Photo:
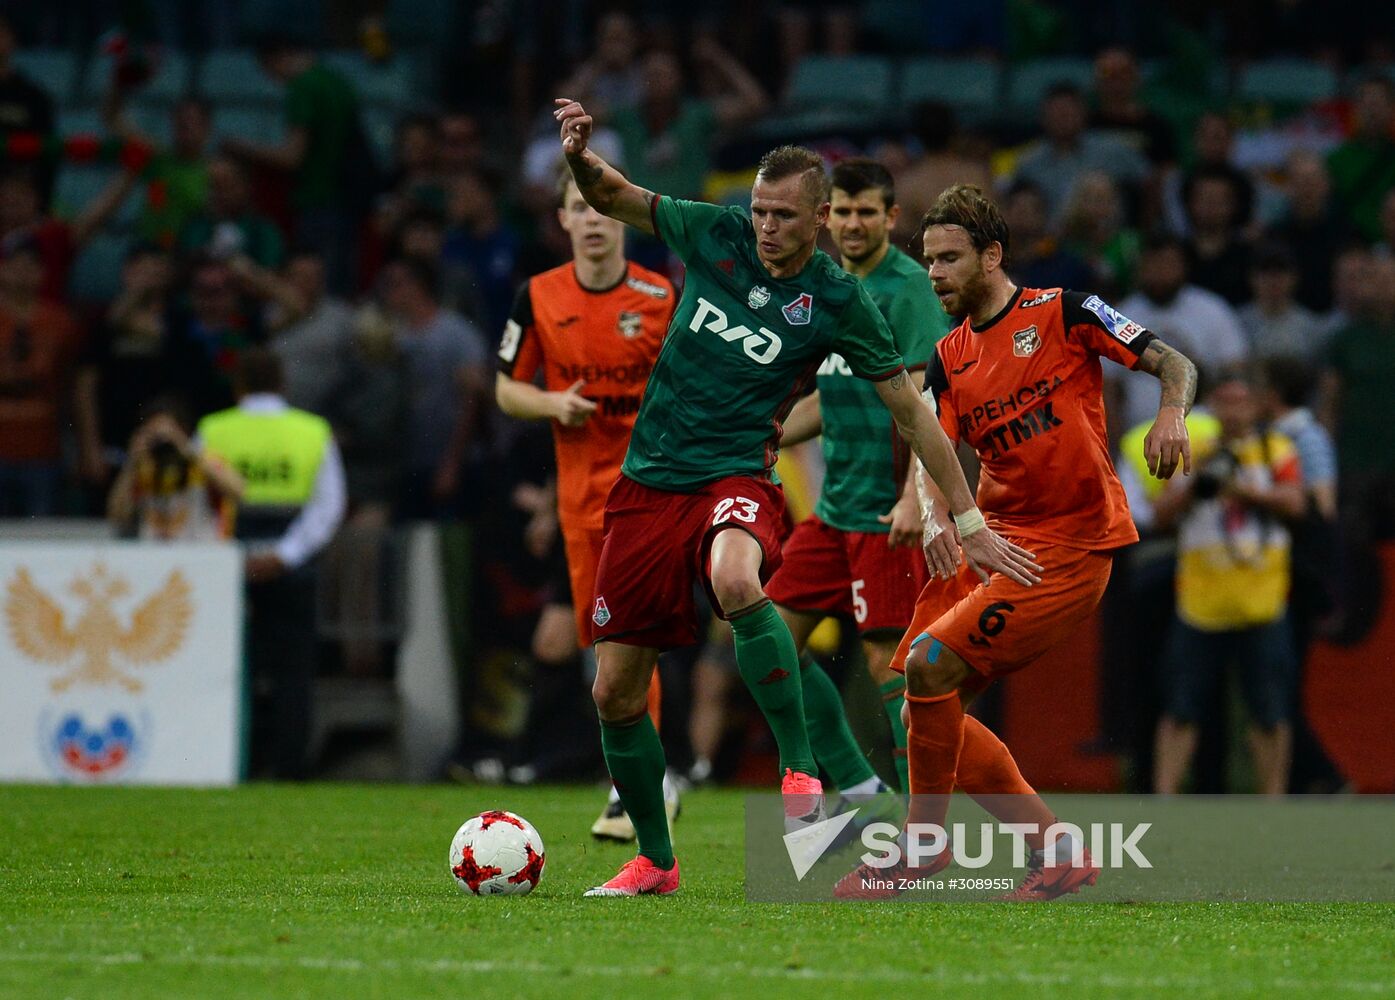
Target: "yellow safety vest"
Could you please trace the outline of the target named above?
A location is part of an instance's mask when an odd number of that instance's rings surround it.
[[[330,424],[321,417],[291,407],[278,412],[249,412],[233,408],[206,416],[199,424],[198,434],[208,451],[229,463],[243,478],[245,485],[242,505],[254,508],[293,508],[303,506],[312,495],[319,468],[331,438]]]
[[[1157,479],[1149,472],[1144,452],[1144,442],[1153,422],[1149,420],[1135,426],[1124,434],[1120,442],[1120,454],[1134,467],[1142,481],[1145,495],[1151,501],[1160,494],[1166,481]],[[1220,435],[1220,421],[1210,414],[1193,412],[1186,416],[1185,421],[1191,446],[1194,471],[1199,461],[1213,450]],[[1182,467],[1180,461],[1173,475],[1180,475]]]

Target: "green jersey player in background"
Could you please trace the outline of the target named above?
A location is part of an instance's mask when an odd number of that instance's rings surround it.
[[[792,445],[821,433],[826,478],[813,515],[799,524],[783,547],[784,562],[766,588],[802,652],[815,627],[828,615],[853,623],[861,637],[868,670],[879,687],[891,728],[900,790],[908,792],[906,730],[901,718],[905,680],[889,667],[902,635],[913,619],[916,599],[928,577],[921,549],[922,526],[909,452],[871,384],[855,377],[844,359],[833,353],[819,367],[816,392],[798,402],[786,421],[782,445]],[[892,176],[879,162],[859,158],[842,161],[833,168],[829,229],[840,252],[843,269],[857,277],[889,325],[897,348],[918,390],[936,342],[948,331],[948,323],[923,267],[889,242],[898,214]],[[845,796],[871,794],[886,790],[850,733],[839,692],[822,668],[807,657],[803,658],[802,687],[811,744],[817,760]]]
[[[984,524],[947,437],[907,374],[884,320],[860,283],[814,246],[829,211],[827,176],[816,153],[784,146],[761,158],[749,212],[658,196],[631,183],[587,148],[593,121],[580,104],[566,98],[556,101],[564,154],[582,195],[597,211],[663,239],[688,268],[684,291],[644,394],[621,473],[606,502],[603,545],[592,604],[598,671],[593,689],[608,768],[637,832],[640,853],[589,895],[616,896],[674,892],[680,884],[663,803],[664,753],[645,706],[649,682],[659,650],[697,642],[697,618],[691,584],[700,578],[716,612],[731,622],[739,671],[778,741],[786,817],[813,820],[822,815],[822,793],[806,731],[798,656],[790,633],[762,588],[779,564],[785,516],[783,496],[773,474],[783,422],[824,358],[836,351],[857,377],[871,380],[899,428],[947,499],[966,555],[983,571],[996,570],[1027,586],[1037,581],[1031,553],[1002,539]]]

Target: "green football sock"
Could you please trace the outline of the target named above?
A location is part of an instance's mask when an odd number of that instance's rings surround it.
[[[899,779],[901,792],[906,793],[909,789],[907,738],[907,731],[902,718],[902,708],[904,704],[905,681],[903,677],[898,676],[878,686],[890,724],[893,740],[893,758]]]
[[[619,722],[601,721],[602,748],[608,769],[620,798],[636,830],[640,853],[665,870],[673,868],[674,860],[663,796],[663,785],[666,763],[660,739],[647,711],[636,719]]]
[[[801,660],[801,681],[804,707],[810,743],[818,763],[840,790],[846,790],[862,782],[876,777],[875,772],[857,744],[848,723],[842,698],[836,686],[821,666],[806,654]]]
[[[772,729],[779,749],[781,775],[788,769],[812,775],[817,774],[809,743],[801,691],[799,658],[792,636],[772,603],[767,599],[731,615],[731,620],[738,670]]]

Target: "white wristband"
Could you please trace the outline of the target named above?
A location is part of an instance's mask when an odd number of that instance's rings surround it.
[[[986,523],[982,513],[977,507],[972,507],[966,512],[954,515],[955,524],[961,538],[966,538],[976,533],[986,527]]]

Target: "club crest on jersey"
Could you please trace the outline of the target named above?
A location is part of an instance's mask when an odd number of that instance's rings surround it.
[[[771,294],[769,290],[763,286],[755,285],[750,290],[748,294],[748,306],[753,309],[758,309],[763,307],[768,304],[771,298]]]
[[[621,311],[618,317],[618,330],[625,339],[633,339],[640,335],[642,328],[643,315],[637,312]]]
[[[810,322],[812,307],[812,296],[808,293],[801,293],[796,299],[782,307],[782,311],[789,325],[806,325]]]
[[[611,619],[611,615],[606,604],[604,597],[597,597],[595,603],[592,619],[595,625],[599,627],[605,627]]]
[[[1097,296],[1092,295],[1083,302],[1083,308],[1092,312],[1098,317],[1105,328],[1114,338],[1124,344],[1128,344],[1144,331],[1144,327],[1119,313]]]
[[[1027,357],[1033,354],[1041,345],[1037,327],[1033,325],[1025,329],[1014,332],[1012,336],[1014,356]]]

